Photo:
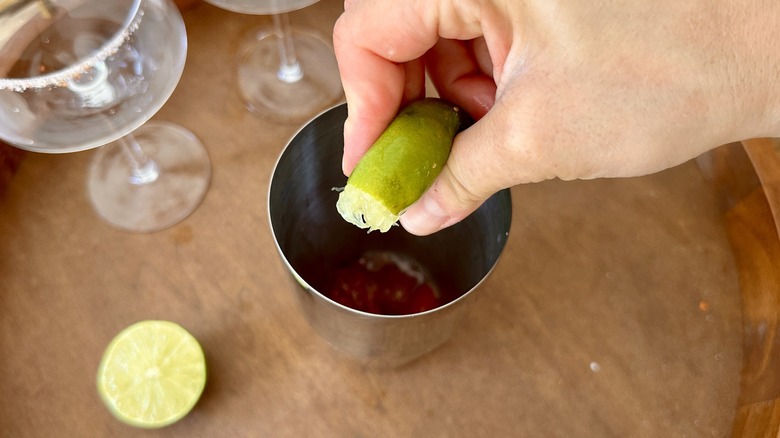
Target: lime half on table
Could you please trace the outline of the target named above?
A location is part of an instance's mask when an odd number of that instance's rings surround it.
[[[172,322],[149,320],[131,325],[118,334],[107,347],[97,373],[97,388],[102,399],[113,415],[121,421],[133,426],[145,428],[158,428],[172,424],[187,415],[196,404],[204,388],[206,379],[205,357],[197,340],[182,327]]]

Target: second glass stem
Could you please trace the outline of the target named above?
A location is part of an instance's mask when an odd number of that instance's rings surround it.
[[[159,170],[157,164],[149,157],[145,154],[133,135],[129,134],[118,140],[122,150],[131,166],[130,183],[140,185],[153,182],[159,177]]]
[[[291,27],[288,14],[284,13],[282,14],[276,14],[272,16],[275,30],[278,38],[280,65],[277,76],[282,82],[293,83],[299,81],[303,76],[303,71],[296,57]]]

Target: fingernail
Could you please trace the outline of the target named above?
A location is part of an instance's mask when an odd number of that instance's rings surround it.
[[[416,235],[427,235],[438,231],[449,224],[451,218],[436,200],[431,196],[426,194],[408,209],[401,217],[400,221],[403,227],[409,232]]]

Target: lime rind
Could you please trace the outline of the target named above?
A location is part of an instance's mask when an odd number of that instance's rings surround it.
[[[381,232],[387,232],[390,228],[396,224],[400,216],[393,213],[378,200],[364,191],[348,183],[344,189],[340,192],[336,206],[339,213],[346,221],[362,229],[367,229],[370,231],[378,230]]]

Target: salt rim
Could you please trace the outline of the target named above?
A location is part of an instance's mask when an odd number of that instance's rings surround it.
[[[129,23],[122,32],[114,37],[98,51],[94,53],[82,63],[70,66],[52,73],[26,78],[0,78],[0,91],[7,90],[18,93],[24,92],[29,89],[42,89],[52,87],[64,87],[70,79],[75,78],[85,73],[119,50],[139,27],[144,15],[144,10],[140,8],[141,0],[135,0],[134,5],[135,13]]]

